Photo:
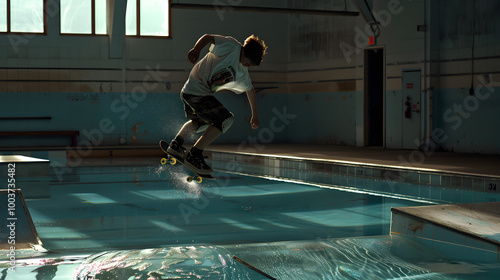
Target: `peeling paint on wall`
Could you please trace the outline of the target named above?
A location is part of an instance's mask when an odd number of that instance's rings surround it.
[[[144,124],[144,122],[138,122],[140,123],[136,123],[131,129],[132,132],[137,133],[139,128],[139,124],[140,125]]]
[[[144,124],[144,122],[139,122],[132,126],[131,130],[134,134],[130,136],[130,143],[133,144],[141,144],[145,142],[146,141],[142,140],[140,136],[143,135],[148,134],[147,130],[144,130],[144,134],[140,134],[139,131],[139,126]]]

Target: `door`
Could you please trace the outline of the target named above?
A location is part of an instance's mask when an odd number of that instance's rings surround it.
[[[364,70],[364,132],[365,146],[384,146],[384,81],[385,77],[384,66],[384,48],[377,48],[365,49],[365,56],[364,61],[365,65]]]
[[[402,149],[414,149],[418,148],[420,142],[421,128],[421,108],[420,104],[421,98],[421,70],[412,70],[410,71],[403,71],[402,80],[402,106],[403,110],[402,115],[402,127],[401,131],[402,135]]]

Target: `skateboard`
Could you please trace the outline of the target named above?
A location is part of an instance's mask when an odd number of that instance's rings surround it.
[[[216,178],[210,175],[205,175],[199,174],[188,166],[184,164],[184,159],[171,154],[167,152],[168,147],[169,145],[170,144],[163,140],[160,140],[159,144],[162,151],[166,153],[169,156],[166,158],[162,158],[161,160],[161,164],[165,166],[168,162],[171,165],[175,165],[178,163],[180,163],[185,167],[193,172],[196,176],[188,176],[186,179],[187,182],[191,182],[194,180],[198,183],[202,183],[203,179],[210,180],[215,180]]]

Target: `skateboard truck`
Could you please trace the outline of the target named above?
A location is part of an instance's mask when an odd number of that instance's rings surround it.
[[[162,158],[161,160],[161,164],[164,165],[168,163],[172,165],[176,165],[177,163],[177,159],[169,155],[168,158]],[[203,177],[199,176],[188,176],[185,180],[189,183],[193,181],[194,179],[197,183],[201,183],[203,181]]]
[[[180,164],[184,165],[183,159],[179,159],[174,156],[173,156],[167,152],[169,144],[163,140],[161,140],[159,144],[163,152],[164,152],[168,155],[167,158],[163,158],[161,159],[161,163],[162,165],[166,165],[168,163],[172,165],[176,165],[178,163],[182,163]],[[189,176],[185,179],[188,183],[192,182],[194,180],[199,183],[200,183],[204,180],[202,179],[210,180],[214,180],[215,178],[210,175],[201,175],[196,172],[191,168],[187,166],[186,167],[193,172],[197,176]]]

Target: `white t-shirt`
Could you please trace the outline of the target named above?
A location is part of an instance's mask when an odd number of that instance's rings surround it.
[[[245,92],[252,89],[252,83],[248,72],[248,68],[242,65],[239,60],[242,46],[237,40],[229,36],[225,36],[214,35],[215,44],[211,44],[209,53],[193,66],[188,79],[185,83],[182,92],[189,94],[200,96],[206,96],[222,90],[230,90],[238,94]]]

